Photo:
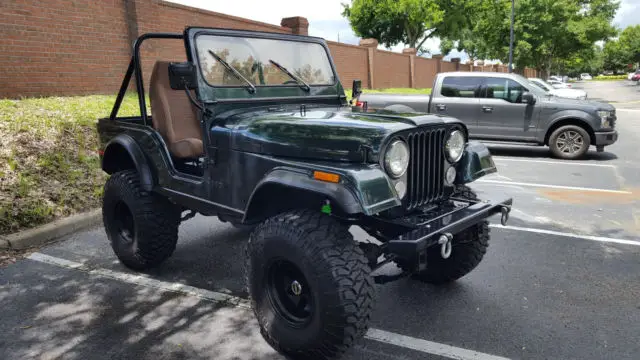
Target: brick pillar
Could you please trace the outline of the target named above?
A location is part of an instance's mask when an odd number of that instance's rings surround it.
[[[308,31],[309,23],[307,19],[303,17],[289,17],[281,19],[281,26],[289,28],[292,30],[292,34],[303,35],[308,35]]]
[[[437,55],[432,55],[432,59],[438,60],[437,61],[437,73],[439,73],[442,71],[441,64],[442,60],[444,56],[445,55],[439,54]]]
[[[404,54],[409,55],[410,62],[409,73],[410,86],[411,88],[415,88],[415,58],[417,53],[417,49],[413,48],[407,48],[402,50],[403,55]]]
[[[366,39],[360,39],[359,45],[368,49],[368,81],[370,89],[374,89],[374,62],[375,52],[377,49],[379,42],[375,39],[370,38]]]
[[[451,61],[453,63],[455,63],[456,67],[456,71],[459,71],[460,69],[460,63],[461,59],[459,58],[452,58]]]

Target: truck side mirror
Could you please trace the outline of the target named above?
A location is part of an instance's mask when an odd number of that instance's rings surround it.
[[[356,101],[362,92],[362,85],[361,80],[353,80],[352,89],[352,102],[354,98]]]
[[[528,92],[526,92],[522,94],[522,103],[525,103],[531,105],[535,104],[536,100],[535,101],[535,97],[532,93]]]
[[[169,66],[169,75],[170,87],[174,90],[188,90],[195,89],[197,84],[196,79],[196,74],[195,67],[192,63],[188,62],[181,63],[171,63]]]

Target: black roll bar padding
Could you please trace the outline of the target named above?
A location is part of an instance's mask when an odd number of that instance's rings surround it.
[[[141,116],[144,125],[148,125],[148,120],[142,73],[140,58],[140,48],[143,42],[148,39],[184,39],[183,34],[169,33],[147,33],[138,37],[134,43],[133,48],[133,54],[115,102],[110,116],[110,120],[115,120],[125,94],[131,80],[131,76],[135,73],[136,87]],[[185,50],[186,48],[186,41],[185,43]]]

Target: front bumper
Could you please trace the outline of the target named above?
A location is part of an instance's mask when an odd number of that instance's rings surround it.
[[[437,245],[440,238],[444,235],[449,237],[483,221],[494,214],[503,213],[503,221],[505,223],[512,205],[512,198],[491,198],[486,200],[477,201],[461,200],[456,199],[457,205],[451,210],[418,225],[412,230],[398,237],[398,239],[390,240],[386,244],[388,253],[395,255],[411,268],[418,272],[426,267],[426,248]]]
[[[605,146],[610,145],[616,142],[618,138],[618,132],[615,130],[611,131],[605,132],[596,132],[595,135],[595,140],[596,140],[594,145],[599,146]]]

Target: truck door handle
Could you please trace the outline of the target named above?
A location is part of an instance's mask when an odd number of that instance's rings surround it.
[[[493,107],[487,106],[483,106],[482,108],[483,112],[488,113],[493,112]]]
[[[446,105],[442,104],[437,104],[436,107],[437,110],[440,111],[445,111],[446,109]]]

